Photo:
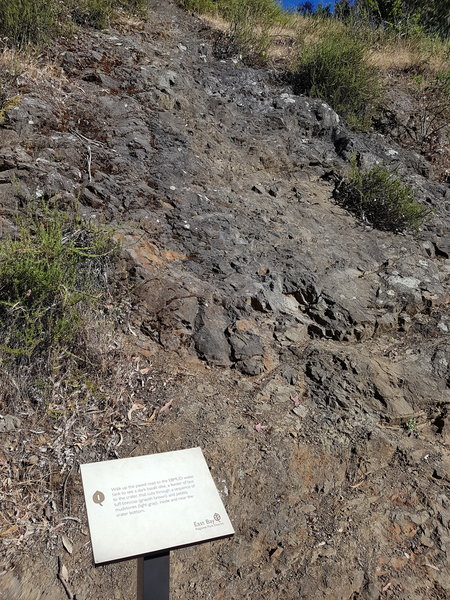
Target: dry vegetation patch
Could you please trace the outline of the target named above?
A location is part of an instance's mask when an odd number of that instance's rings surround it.
[[[246,58],[257,56],[259,61],[268,61],[287,71],[296,91],[326,100],[350,125],[359,129],[375,128],[404,146],[422,154],[434,165],[434,175],[438,180],[448,181],[450,169],[449,130],[450,116],[449,63],[450,51],[446,39],[428,36],[419,30],[401,34],[388,28],[370,26],[361,21],[348,23],[335,18],[304,14],[284,14],[268,18],[264,27],[247,13],[240,13],[239,28],[243,35],[239,35],[233,20],[232,2],[213,3],[208,0],[183,0],[182,5],[200,13],[201,18],[220,34],[218,38],[219,54],[240,53]],[[267,5],[260,3],[259,12]]]

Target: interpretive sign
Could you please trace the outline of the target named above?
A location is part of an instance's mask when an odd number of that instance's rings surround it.
[[[80,465],[95,564],[148,554],[233,534],[234,532],[200,447],[170,452]]]

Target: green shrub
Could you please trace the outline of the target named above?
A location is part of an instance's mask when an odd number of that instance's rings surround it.
[[[16,361],[51,354],[55,351],[63,352],[70,347],[88,307],[101,298],[105,272],[117,252],[117,246],[108,230],[95,226],[63,210],[41,206],[30,212],[18,222],[18,233],[16,238],[7,240],[0,245],[0,304],[1,354],[3,361],[9,358]]]
[[[380,86],[376,69],[368,64],[366,57],[366,50],[364,42],[352,36],[346,30],[329,30],[327,35],[317,43],[302,49],[293,70],[292,76],[295,91],[325,100],[354,127],[364,129],[369,125],[380,94]]]
[[[375,166],[366,170],[360,169],[354,163],[348,178],[340,181],[334,192],[334,196],[338,203],[357,216],[361,221],[369,224],[381,230],[398,232],[415,229],[422,225],[430,213],[430,209],[417,202],[412,187],[404,184],[387,169],[382,166]]]
[[[55,0],[1,0],[0,5],[0,37],[5,37],[10,44],[15,45],[22,46],[30,42],[35,42],[43,40],[50,35],[52,30],[55,26],[59,15],[59,3]]]

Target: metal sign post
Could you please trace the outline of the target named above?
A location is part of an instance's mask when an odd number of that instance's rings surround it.
[[[163,551],[165,552],[155,553],[142,557],[138,559],[137,594],[137,600],[169,600],[170,563],[170,551]]]

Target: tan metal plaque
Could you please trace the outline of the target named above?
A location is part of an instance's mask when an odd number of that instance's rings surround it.
[[[200,448],[193,448],[184,450],[80,465],[95,564],[147,554],[234,534],[234,531]]]

